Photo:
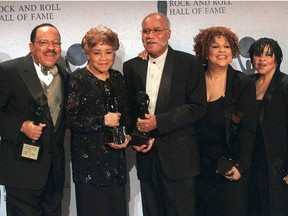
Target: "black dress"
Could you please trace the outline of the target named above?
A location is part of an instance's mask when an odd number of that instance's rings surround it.
[[[197,125],[201,167],[201,172],[196,181],[197,216],[247,216],[247,172],[250,165],[255,134],[257,118],[257,108],[255,86],[254,81],[243,73],[235,70],[230,66],[228,66],[225,97],[221,97],[217,100],[208,103],[206,115]],[[242,177],[236,181],[230,181],[220,174],[216,173],[216,169],[219,157],[225,156],[227,148],[225,122],[225,112],[229,112],[240,111],[243,115],[239,127],[237,138],[237,148],[234,148],[234,158],[235,164]]]
[[[245,187],[246,177],[242,177],[237,181],[232,182],[221,175],[216,173],[216,169],[218,160],[226,152],[225,129],[224,102],[226,100],[222,97],[212,102],[208,102],[208,107],[206,116],[198,123],[199,135],[199,140],[198,138],[201,163],[201,174],[197,179],[197,216],[234,216],[241,215],[246,216],[245,208],[246,192],[242,187]]]
[[[119,213],[116,204],[122,203],[122,209],[125,209],[125,199],[126,165],[125,150],[114,149],[109,146],[104,132],[106,128],[104,124],[104,115],[108,113],[107,106],[108,100],[105,90],[107,86],[112,89],[118,102],[118,108],[121,115],[120,125],[126,125],[127,121],[126,87],[124,79],[122,75],[119,71],[109,70],[110,78],[105,81],[100,80],[85,68],[83,68],[72,73],[69,79],[68,88],[67,117],[66,115],[67,126],[71,131],[71,150],[72,170],[73,180],[76,186],[77,215],[90,215],[86,209],[91,207],[93,212],[92,215],[107,215],[103,212],[104,206],[110,211],[116,211],[108,215],[124,215],[127,213]],[[103,190],[106,188],[108,194],[103,197]],[[118,196],[120,201],[113,200],[115,196]],[[87,192],[90,192],[90,197]],[[115,206],[115,209],[110,210]]]

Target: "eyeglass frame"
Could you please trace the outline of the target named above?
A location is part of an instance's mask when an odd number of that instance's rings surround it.
[[[53,42],[52,43],[53,46],[58,48],[61,47],[61,43],[62,45],[61,41],[52,41],[47,40],[43,39],[39,39],[41,40],[35,41],[33,42],[37,42],[38,45],[42,47],[45,47],[49,45],[51,43],[49,42]]]
[[[155,35],[161,35],[163,31],[167,30],[171,30],[168,28],[162,29],[158,29],[157,28],[153,29],[143,29],[139,32],[144,36],[148,36],[151,32]]]

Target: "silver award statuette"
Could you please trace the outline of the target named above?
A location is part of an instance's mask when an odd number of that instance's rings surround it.
[[[140,110],[140,116],[138,116],[142,119],[145,119],[145,114],[148,114],[148,108],[150,100],[148,95],[145,92],[141,91],[137,94],[138,105]],[[137,128],[135,128],[132,133],[132,138],[130,143],[137,146],[146,145],[149,139],[151,134],[149,132],[147,133],[139,131]]]
[[[38,160],[38,158],[40,150],[40,145],[35,141],[30,139],[23,143],[23,145],[21,155],[21,157],[33,160]],[[44,112],[47,106],[47,98],[45,94],[41,92],[42,93],[38,93],[35,97],[36,106],[35,107],[35,119],[34,124],[37,125],[39,124],[42,118]]]
[[[126,128],[120,124],[120,126],[114,127],[105,127],[105,129],[104,131],[107,143],[111,143],[120,144],[125,142],[126,140]],[[106,100],[106,104],[107,112],[109,112],[118,113],[119,111],[119,101],[118,101],[114,91],[113,90],[113,86],[110,78],[108,78],[107,80],[106,78],[106,82],[104,85],[105,94]]]

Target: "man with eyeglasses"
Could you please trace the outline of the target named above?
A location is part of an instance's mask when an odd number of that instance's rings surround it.
[[[203,69],[196,57],[186,53],[172,49],[168,44],[171,34],[169,19],[164,15],[160,13],[152,13],[145,17],[142,23],[142,40],[147,56],[147,60],[137,57],[125,62],[123,66],[123,70],[128,86],[128,92],[130,100],[131,118],[134,122],[135,128],[144,133],[150,133],[151,137],[147,143],[135,143],[132,138],[133,147],[137,152],[137,174],[140,181],[143,212],[144,216],[191,216],[195,215],[195,185],[194,180],[195,176],[199,174],[199,162],[195,126],[198,120],[205,114],[206,106],[206,95],[204,75]],[[149,97],[150,101],[148,106],[149,114],[146,114],[144,119],[139,118],[139,108],[137,102],[137,94],[144,91]]]
[[[42,215],[51,216],[61,216],[61,201],[63,196],[64,180],[64,136],[65,128],[63,119],[65,111],[65,85],[68,73],[56,63],[61,56],[61,39],[60,34],[54,26],[48,23],[44,23],[35,27],[31,33],[29,47],[31,52],[26,56],[7,61],[0,64],[0,134],[1,138],[0,149],[0,184],[4,185],[6,189],[6,199],[7,215],[12,216],[38,216]]]

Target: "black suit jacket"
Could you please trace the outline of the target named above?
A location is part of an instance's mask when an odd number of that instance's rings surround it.
[[[40,154],[38,161],[34,161],[29,159],[25,159],[20,156],[23,142],[28,138],[24,134],[20,132],[21,126],[25,120],[35,120],[35,102],[33,94],[39,92],[43,91],[40,81],[38,77],[30,53],[27,56],[4,62],[0,64],[0,134],[1,138],[0,149],[0,184],[7,186],[28,189],[39,189],[43,187],[46,182],[51,162],[53,162],[56,185],[59,190],[62,190],[64,185],[64,144],[64,137],[65,127],[64,123],[65,91],[65,85],[68,73],[64,69],[57,65],[62,81],[62,108],[55,128],[48,108],[44,113],[41,122],[47,124],[43,131],[39,143],[41,147]]]
[[[150,176],[151,162],[155,151],[157,151],[164,172],[167,177],[175,180],[193,177],[199,173],[199,160],[198,149],[196,141],[196,132],[194,126],[197,121],[205,114],[206,108],[206,92],[203,68],[196,57],[187,53],[176,51],[169,47],[167,56],[164,67],[159,90],[155,113],[158,127],[154,134],[156,138],[154,145],[151,151],[145,154],[141,153],[137,153],[137,172],[139,180],[148,180]],[[145,91],[147,70],[148,62],[137,57],[124,63],[123,68],[124,75],[126,79],[128,88],[128,94],[130,102],[131,116],[134,125],[139,113],[137,106],[136,96],[139,91]]]
[[[277,69],[266,91],[262,102],[263,106],[259,110],[259,120],[265,147],[268,169],[270,213],[271,216],[281,216],[288,215],[288,186],[283,181],[281,175],[277,171],[274,164],[275,164],[276,160],[280,159],[284,162],[288,162],[288,76]],[[259,78],[259,74],[255,74],[251,76],[256,80]]]

